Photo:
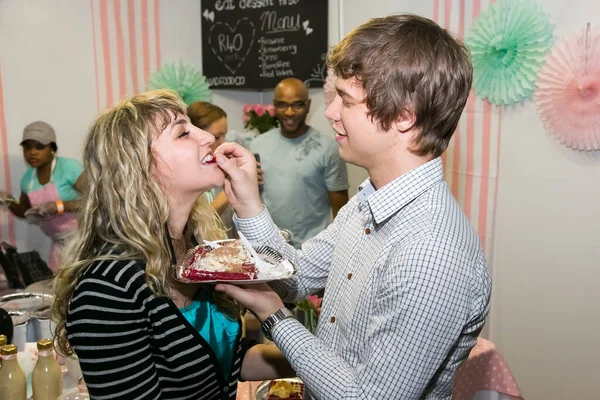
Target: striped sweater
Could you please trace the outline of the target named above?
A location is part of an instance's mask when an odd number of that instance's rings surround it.
[[[219,362],[208,344],[181,314],[173,302],[167,298],[155,296],[145,282],[144,262],[136,261],[103,261],[91,265],[80,278],[74,291],[67,316],[67,335],[69,342],[78,356],[91,399],[235,399],[242,360],[248,347],[245,339],[238,338],[229,380],[225,381]]]

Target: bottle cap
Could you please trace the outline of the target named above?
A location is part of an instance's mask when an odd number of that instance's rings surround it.
[[[8,345],[3,345],[0,351],[0,355],[12,355],[17,354],[18,350],[16,345],[12,344]]]
[[[6,345],[7,343],[7,337],[4,335],[0,335],[0,347]]]
[[[37,349],[40,350],[52,350],[53,344],[53,342],[49,339],[42,339],[37,342]]]

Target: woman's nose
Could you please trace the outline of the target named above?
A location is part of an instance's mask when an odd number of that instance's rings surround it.
[[[197,140],[200,146],[211,146],[215,141],[215,137],[211,134],[201,129],[198,129],[197,134],[196,133]]]

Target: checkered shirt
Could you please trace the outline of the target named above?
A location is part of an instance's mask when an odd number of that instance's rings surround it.
[[[443,178],[441,159],[435,158],[376,191],[367,179],[326,230],[304,244],[300,251],[286,245],[266,210],[255,218],[235,220],[238,227],[251,241],[271,246],[285,254],[297,267],[297,274],[291,279],[271,284],[285,301],[292,302],[325,288],[325,295],[315,337],[295,319],[282,320],[273,330],[273,339],[304,382],[312,399],[450,399],[454,374],[475,344],[489,310],[491,282],[479,238],[453,197]]]

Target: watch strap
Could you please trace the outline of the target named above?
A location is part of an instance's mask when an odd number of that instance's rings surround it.
[[[292,312],[286,308],[281,308],[271,315],[264,320],[261,324],[261,328],[264,335],[268,340],[272,340],[271,334],[274,327],[280,322],[288,318],[293,318],[294,316]]]

